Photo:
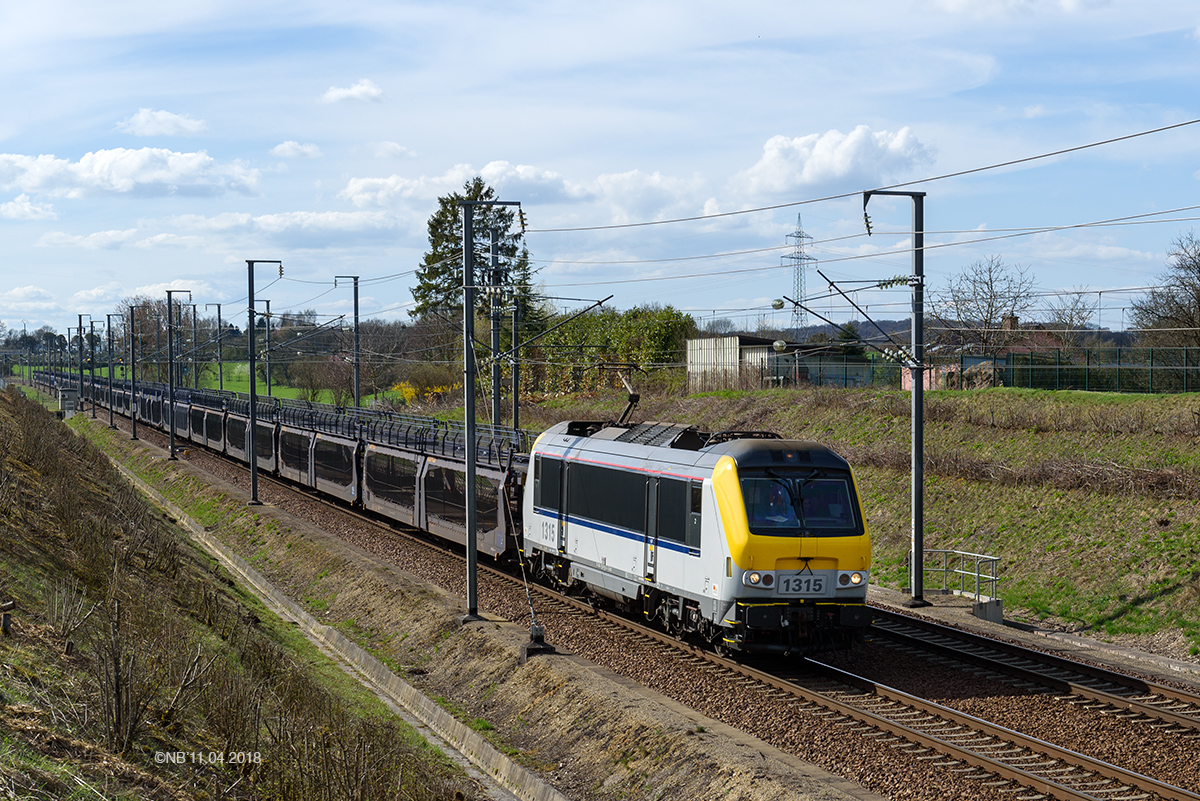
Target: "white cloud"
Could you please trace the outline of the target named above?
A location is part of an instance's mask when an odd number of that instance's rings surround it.
[[[376,102],[381,100],[383,96],[382,90],[369,79],[363,79],[349,87],[329,87],[320,100],[325,103],[333,103],[345,100],[354,100],[364,102]]]
[[[0,217],[23,220],[35,220],[56,219],[57,215],[50,205],[32,202],[26,194],[22,193],[12,201],[0,205]]]
[[[123,296],[123,288],[116,281],[87,290],[82,290],[72,295],[70,303],[75,306],[86,305],[95,306],[93,305],[119,301]]]
[[[160,148],[116,149],[88,152],[76,163],[49,155],[0,154],[0,189],[16,188],[26,192],[73,198],[107,194],[131,194],[149,196],[180,195],[216,195],[232,192],[250,194],[257,188],[260,172],[237,164],[220,164],[204,151],[182,153]]]
[[[864,124],[845,134],[836,130],[794,138],[778,135],[765,142],[762,156],[756,164],[731,178],[730,188],[745,201],[753,202],[757,199],[835,182],[853,189],[866,188],[880,184],[883,176],[899,174],[931,160],[930,154],[907,126],[894,133],[886,131],[872,132]]]
[[[694,200],[703,187],[703,179],[697,174],[687,179],[665,176],[658,172],[644,173],[640,169],[621,173],[600,175],[596,180],[594,193],[601,202],[609,206],[613,223],[620,224],[638,220],[663,219],[695,211]]]
[[[212,216],[184,215],[173,218],[170,224],[179,229],[196,231],[201,234],[212,234],[226,244],[231,237],[244,237],[249,243],[265,237],[276,243],[294,247],[325,248],[383,236],[394,237],[399,221],[395,214],[387,211],[320,212],[295,211],[275,214],[253,215],[246,213],[225,213]]]
[[[161,233],[133,242],[134,247],[146,249],[161,247],[178,247],[199,246],[203,244],[201,238],[194,236],[184,236],[168,233]]]
[[[51,316],[62,311],[62,308],[52,293],[40,287],[30,285],[16,288],[0,293],[0,305],[9,316],[19,318],[26,315],[30,318],[28,328],[32,332],[35,327],[33,317],[39,315],[45,317]]]
[[[398,201],[415,199],[422,200],[433,199],[461,188],[465,182],[477,174],[470,165],[460,164],[452,167],[440,176],[423,176],[416,178],[407,178],[394,174],[385,178],[353,178],[348,180],[346,187],[338,196],[347,199],[360,208],[371,206],[386,207]]]
[[[493,161],[484,166],[479,172],[484,181],[498,190],[503,190],[506,199],[520,199],[524,201],[544,203],[575,200],[591,196],[593,192],[582,185],[567,181],[558,173],[528,165],[514,165],[506,161]]]
[[[468,164],[456,164],[440,176],[424,176],[408,178],[395,174],[384,178],[352,178],[338,195],[359,207],[388,207],[407,200],[427,201],[461,190],[465,183],[478,175],[491,186],[507,196],[501,199],[547,202],[573,200],[589,196],[593,192],[582,185],[566,181],[557,173],[528,165],[514,165],[506,161],[492,161],[479,170]]]
[[[51,232],[42,236],[38,242],[39,246],[64,247],[79,247],[87,249],[117,249],[132,239],[137,233],[137,229],[111,230],[98,232],[84,236],[68,234],[64,232]]]
[[[17,287],[0,294],[0,299],[5,305],[22,304],[33,304],[50,302],[54,301],[54,295],[41,287],[31,286]]]
[[[295,141],[290,140],[277,145],[270,150],[270,154],[282,158],[316,158],[321,156],[322,154],[317,144],[309,143],[302,144]]]
[[[1154,265],[1160,257],[1156,254],[1148,251],[1142,251],[1102,241],[1098,242],[1081,242],[1057,233],[1046,233],[1034,237],[1031,258],[1065,261],[1118,263],[1131,266],[1137,264]]]
[[[376,157],[381,158],[414,157],[416,153],[404,146],[392,141],[381,141],[373,144],[373,150]]]
[[[205,281],[186,278],[179,278],[169,282],[146,285],[135,288],[132,294],[136,296],[147,296],[153,298],[163,297],[168,290],[175,292],[187,292],[195,296],[210,297],[213,293],[212,286]],[[182,300],[182,296],[175,299]]]
[[[1035,119],[1043,116],[1047,113],[1045,107],[1039,104],[1027,106],[1023,110],[1023,116],[1028,119]]]
[[[252,223],[257,230],[270,233],[280,233],[291,231],[357,232],[391,228],[395,226],[395,218],[382,212],[288,212],[284,213],[262,215],[252,218]]]
[[[1018,14],[1030,14],[1058,10],[1071,14],[1111,7],[1111,0],[1057,0],[1053,2],[1046,2],[1042,0],[934,0],[934,5],[949,13],[967,15],[974,17],[1007,17]]]
[[[200,133],[208,129],[207,123],[202,120],[197,120],[185,115],[180,115],[161,110],[155,111],[148,108],[141,108],[137,113],[117,125],[117,129],[139,137],[158,136],[188,136]]]

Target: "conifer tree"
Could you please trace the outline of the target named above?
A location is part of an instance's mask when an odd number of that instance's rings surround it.
[[[429,252],[425,253],[417,275],[418,282],[413,292],[415,304],[409,315],[418,319],[434,313],[449,317],[458,315],[462,308],[462,250],[463,218],[459,202],[465,200],[478,201],[497,200],[495,190],[486,184],[480,176],[464,183],[463,190],[438,198],[438,208],[428,221]],[[515,211],[509,206],[475,206],[473,219],[474,237],[474,285],[480,287],[490,284],[489,228],[500,230],[499,254],[501,267],[507,277],[504,283],[525,282],[517,291],[529,292],[532,273],[520,233],[514,229]],[[485,292],[476,292],[477,309],[484,310],[488,301]]]

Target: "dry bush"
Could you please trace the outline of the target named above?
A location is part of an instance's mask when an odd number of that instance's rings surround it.
[[[262,730],[263,700],[266,686],[248,677],[245,671],[228,659],[222,659],[213,664],[205,689],[199,695],[198,700],[205,722],[225,751],[253,752],[261,750],[260,734]]]
[[[98,604],[88,604],[86,589],[79,586],[78,581],[73,577],[59,579],[50,583],[45,589],[45,603],[47,619],[56,635],[65,641],[69,641],[72,635],[84,624],[97,608]]]
[[[121,600],[114,600],[105,610],[101,623],[93,638],[94,670],[99,696],[102,723],[109,747],[123,755],[135,744],[146,722],[146,713],[157,692],[147,666],[149,654],[147,644],[133,633],[130,624],[123,618]]]

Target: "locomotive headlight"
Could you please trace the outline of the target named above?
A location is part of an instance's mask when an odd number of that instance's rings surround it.
[[[861,585],[865,582],[865,577],[863,573],[857,571],[853,572],[843,572],[838,575],[838,584],[843,587],[856,587]]]
[[[855,572],[850,575],[850,583],[856,586],[861,584],[864,580],[862,574],[858,572]]]
[[[772,572],[755,571],[751,571],[742,574],[742,582],[745,586],[763,588],[771,588],[774,584],[774,576]]]

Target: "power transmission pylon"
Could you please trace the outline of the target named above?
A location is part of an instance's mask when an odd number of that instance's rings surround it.
[[[811,242],[813,238],[802,230],[801,215],[797,214],[796,231],[787,235],[787,239],[793,246],[792,252],[781,255],[781,266],[791,266],[793,270],[793,297],[800,302],[793,306],[792,317],[792,327],[794,334],[798,334],[807,324],[807,317],[802,305],[806,296],[804,268],[814,265],[817,259],[805,252],[805,242]]]

